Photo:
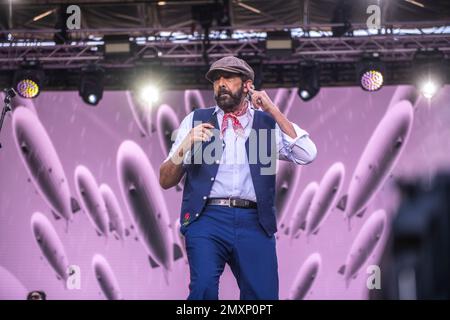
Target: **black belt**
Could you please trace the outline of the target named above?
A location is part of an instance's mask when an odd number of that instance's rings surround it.
[[[257,204],[256,202],[244,199],[236,198],[211,198],[207,200],[207,204],[210,205],[216,205],[233,207],[246,208],[252,208],[256,209],[257,208]]]

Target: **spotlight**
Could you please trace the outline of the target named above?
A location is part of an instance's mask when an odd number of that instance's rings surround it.
[[[151,108],[160,100],[160,96],[167,86],[167,81],[172,81],[168,79],[169,73],[162,67],[159,60],[155,60],[155,61],[137,64],[132,75],[129,88],[133,95],[134,99],[136,99],[140,105],[146,108]]]
[[[421,85],[421,92],[424,96],[426,98],[431,99],[435,94],[438,90],[438,87],[436,83],[429,79],[430,80],[425,81],[425,83]]]
[[[300,75],[298,90],[298,94],[300,98],[304,101],[309,101],[317,95],[320,90],[320,65],[313,63],[309,63],[307,64],[303,64],[299,65],[299,77]]]
[[[310,95],[309,91],[305,89],[301,89],[300,91],[299,89],[299,94],[302,99],[307,101],[310,97]]]
[[[40,90],[39,86],[34,80],[30,79],[21,79],[17,84],[16,88],[19,95],[25,98],[33,98],[37,96],[39,94]]]
[[[383,75],[380,71],[376,70],[366,70],[361,76],[361,85],[364,90],[369,91],[376,91],[380,89],[383,85]]]
[[[139,94],[140,98],[143,101],[150,104],[153,103],[157,102],[159,99],[159,91],[155,86],[151,85],[147,85],[147,86],[142,87]]]
[[[414,78],[414,83],[423,96],[428,99],[431,99],[447,81],[447,73],[446,75],[447,66],[442,52],[438,50],[418,50],[415,55],[413,64],[414,70],[413,74]]]
[[[40,93],[45,76],[44,72],[36,61],[27,61],[22,65],[21,69],[17,70],[14,75],[13,82],[13,87],[22,98],[29,98],[29,99],[37,97]]]
[[[363,90],[370,92],[380,90],[384,83],[384,64],[379,60],[377,56],[375,56],[371,58],[364,58],[359,62],[358,67],[358,74],[360,85]]]
[[[82,98],[85,103],[95,106],[99,103],[103,96],[103,79],[104,75],[102,70],[94,66],[90,66],[82,71],[79,87],[79,94]]]
[[[88,100],[90,104],[95,105],[98,103],[98,96],[95,94],[92,93],[88,95]]]

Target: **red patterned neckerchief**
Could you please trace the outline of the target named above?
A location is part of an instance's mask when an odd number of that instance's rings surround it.
[[[226,113],[224,114],[222,122],[221,131],[221,137],[223,138],[225,130],[227,129],[228,123],[228,119],[232,119],[232,125],[235,132],[242,136],[244,136],[244,129],[239,120],[238,117],[241,116],[247,112],[248,105],[246,104],[241,110],[233,113],[232,112]]]

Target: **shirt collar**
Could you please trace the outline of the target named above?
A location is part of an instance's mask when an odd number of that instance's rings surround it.
[[[250,122],[250,121],[253,117],[255,110],[254,106],[253,105],[250,101],[247,100],[248,106],[246,112],[242,115],[238,117],[239,121],[244,129],[246,127]],[[216,105],[215,110],[216,113],[222,117],[224,116],[224,112],[221,108]]]

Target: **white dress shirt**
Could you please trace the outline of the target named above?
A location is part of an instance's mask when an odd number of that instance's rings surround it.
[[[239,121],[244,129],[244,136],[240,135],[234,131],[230,118],[223,137],[223,141],[225,145],[220,164],[209,195],[210,198],[222,198],[237,197],[253,201],[256,201],[256,196],[249,168],[245,143],[252,129],[254,112],[265,112],[260,110],[256,109],[249,103],[246,113],[238,117]],[[308,133],[292,122],[296,133],[296,138],[292,138],[283,132],[282,132],[277,123],[275,127],[276,145],[278,159],[292,162],[303,165],[310,163],[315,159],[317,152],[316,146],[310,138]],[[175,141],[165,161],[169,160],[192,128],[193,120],[193,111],[183,119],[178,130]],[[224,111],[217,106],[215,108],[220,131],[221,130]],[[187,153],[185,159],[191,155]]]

